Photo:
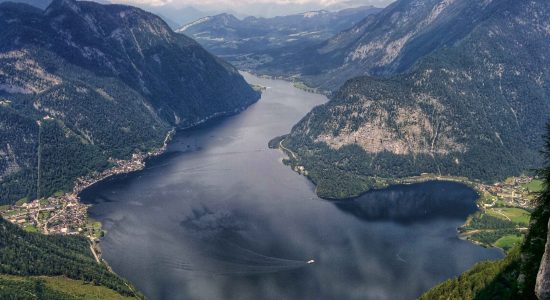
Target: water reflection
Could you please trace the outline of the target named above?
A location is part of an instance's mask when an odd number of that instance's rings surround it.
[[[475,194],[465,186],[452,183],[440,182],[398,187],[369,193],[353,202],[333,203],[316,198],[310,182],[281,163],[281,151],[267,149],[268,139],[288,132],[293,125],[314,106],[327,101],[324,97],[297,90],[290,83],[247,76],[249,82],[273,87],[264,93],[261,100],[240,115],[211,123],[207,126],[178,134],[168,148],[169,153],[149,163],[145,170],[101,183],[82,193],[82,200],[95,204],[90,210],[91,217],[102,221],[107,234],[101,241],[103,256],[117,273],[130,280],[151,299],[251,299],[413,299],[434,284],[458,274],[480,260],[502,257],[499,251],[479,247],[457,238],[456,229],[474,209]]]
[[[464,220],[464,216],[468,215],[476,211],[476,207],[472,199],[476,199],[476,193],[462,184],[456,183],[427,182],[423,184],[402,185],[394,186],[388,188],[380,191],[371,191],[354,200],[335,202],[336,207],[365,221],[391,221],[406,224],[418,222],[428,222],[434,219],[447,219]]]

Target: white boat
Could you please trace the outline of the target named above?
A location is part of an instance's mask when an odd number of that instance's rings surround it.
[[[311,264],[315,262],[316,261],[312,259],[312,260],[307,261],[307,264]]]

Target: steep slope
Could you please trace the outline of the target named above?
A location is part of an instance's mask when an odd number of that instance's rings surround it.
[[[160,18],[136,8],[119,5],[102,5],[91,2],[77,2],[70,0],[56,0],[44,11],[22,4],[4,3],[0,5],[0,123],[0,203],[6,203],[25,197],[46,196],[58,190],[69,190],[76,178],[109,166],[111,158],[127,158],[136,151],[144,151],[161,145],[171,127],[186,127],[214,116],[235,113],[257,100],[258,96],[243,79],[236,69],[211,55],[193,40],[171,31]]]
[[[407,71],[421,58],[442,47],[451,46],[465,37],[494,10],[500,6],[501,1],[449,0],[424,0],[420,1],[400,0],[391,4],[378,14],[367,17],[353,27],[340,33],[326,41],[303,50],[277,57],[272,61],[257,67],[258,72],[274,74],[291,74],[298,75],[307,83],[312,86],[334,91],[348,79],[363,75],[390,75]]]
[[[446,175],[466,176],[475,179],[491,181],[532,168],[539,161],[540,137],[550,112],[550,59],[547,46],[550,42],[550,3],[541,0],[528,2],[501,0],[486,4],[496,6],[481,17],[485,20],[480,23],[463,39],[451,45],[443,47],[422,59],[411,72],[388,78],[361,77],[349,81],[337,92],[329,103],[315,109],[293,128],[292,132],[283,144],[297,154],[298,158],[293,164],[305,166],[309,176],[317,185],[320,196],[339,198],[357,195],[376,185],[389,182],[392,178],[416,175],[425,172]]]
[[[108,270],[107,266],[101,263],[97,263],[90,250],[90,242],[83,237],[75,236],[71,237],[47,236],[35,233],[29,233],[10,223],[0,217],[0,273],[15,276],[6,276],[0,275],[0,299],[15,299],[11,297],[16,291],[21,298],[16,299],[45,299],[48,295],[50,299],[77,299],[77,297],[70,297],[60,289],[54,289],[50,286],[44,286],[44,278],[32,278],[27,276],[61,276],[89,283],[106,288],[109,294],[130,297],[141,297],[128,282],[118,277]],[[22,298],[26,293],[38,296],[34,297]]]
[[[535,289],[536,296],[540,299],[550,299],[550,236],[550,221],[548,227],[548,234],[547,234],[545,250],[540,265],[539,271],[537,274]]]
[[[229,14],[222,14],[199,19],[182,27],[178,31],[191,36],[213,53],[225,57],[233,63],[242,67],[253,68],[258,65],[271,61],[275,57],[295,52],[310,45],[316,44],[329,38],[341,31],[349,28],[370,14],[377,13],[381,9],[370,6],[365,6],[332,12],[321,10],[292,15],[267,18],[248,17],[241,20]]]

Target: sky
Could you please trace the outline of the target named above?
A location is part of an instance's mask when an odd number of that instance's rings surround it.
[[[238,16],[247,16],[270,17],[280,15],[285,15],[320,9],[335,10],[366,5],[372,5],[378,7],[385,7],[394,0],[113,0],[113,2],[121,3],[139,6],[154,7],[161,10],[168,9],[180,10],[185,8],[192,7],[207,14],[226,12],[232,13]]]

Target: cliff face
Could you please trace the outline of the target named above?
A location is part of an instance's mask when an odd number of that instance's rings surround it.
[[[545,252],[541,261],[540,268],[537,277],[536,282],[535,293],[537,297],[541,300],[546,300],[550,299],[550,222],[548,223],[549,228],[548,235],[546,243]]]

